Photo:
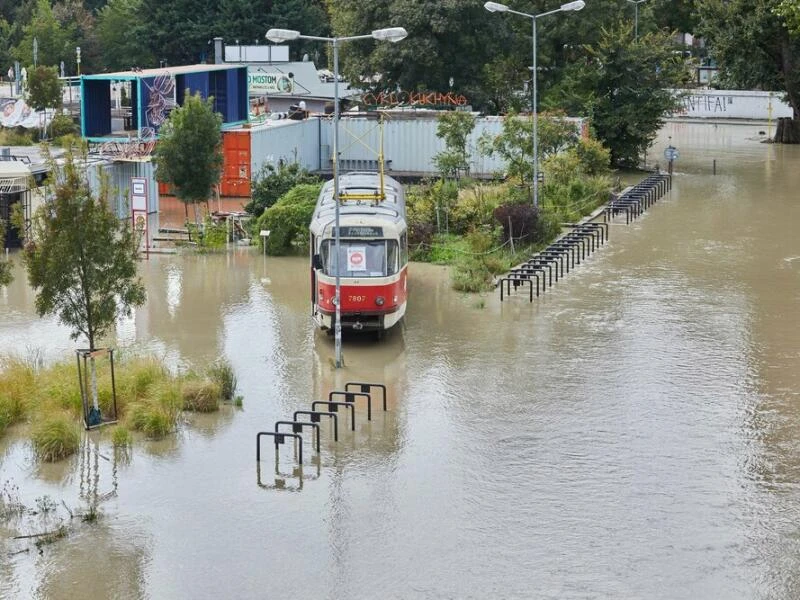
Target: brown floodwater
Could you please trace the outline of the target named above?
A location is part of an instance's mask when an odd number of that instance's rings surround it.
[[[178,433],[161,442],[137,441],[129,457],[115,456],[107,435],[92,433],[78,456],[55,465],[37,465],[19,428],[0,439],[0,485],[11,480],[26,506],[45,495],[78,510],[94,495],[104,497],[97,523],[71,523],[69,536],[41,549],[11,536],[39,532],[65,516],[66,510],[0,522],[0,598],[550,598],[767,599],[800,597],[800,235],[800,148],[758,144],[759,125],[673,124],[667,126],[651,151],[659,156],[670,139],[680,150],[673,190],[632,225],[612,224],[610,242],[531,305],[523,294],[501,304],[497,295],[467,296],[451,291],[445,267],[411,264],[409,307],[405,323],[380,343],[368,338],[345,338],[345,370],[332,369],[333,343],[311,325],[306,261],[301,258],[267,258],[246,249],[208,256],[153,256],[140,267],[149,292],[148,304],[118,325],[116,345],[124,352],[155,352],[173,369],[201,367],[224,355],[234,366],[245,406],[185,419]],[[389,386],[389,412],[377,411],[369,424],[360,404],[356,433],[343,426],[336,444],[325,426],[320,459],[306,446],[302,481],[294,476],[291,447],[282,448],[277,478],[271,444],[257,472],[254,436],[348,381],[377,381]],[[49,361],[70,354],[75,344],[55,321],[34,316],[32,295],[19,268],[15,284],[0,293],[0,343],[3,349]]]

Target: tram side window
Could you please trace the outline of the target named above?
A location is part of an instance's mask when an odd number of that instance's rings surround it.
[[[407,233],[405,230],[400,237],[400,266],[406,265],[408,261],[408,248]]]

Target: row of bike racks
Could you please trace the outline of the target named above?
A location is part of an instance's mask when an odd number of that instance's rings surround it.
[[[520,287],[528,286],[530,302],[533,302],[534,294],[538,297],[573,268],[578,265],[607,241],[609,233],[609,223],[584,222],[579,224],[568,223],[563,225],[572,229],[524,263],[515,267],[499,280],[500,300],[503,301],[505,295],[509,295]]]
[[[258,485],[268,489],[290,489],[280,485],[270,486],[261,483],[260,464],[262,456],[262,438],[267,437],[273,440],[275,452],[275,476],[291,477],[279,470],[279,448],[289,440],[295,444],[297,465],[291,476],[299,479],[299,485],[295,490],[302,489],[302,479],[317,478],[320,470],[321,436],[320,421],[324,418],[332,422],[333,442],[339,442],[339,408],[348,413],[351,431],[356,431],[356,419],[355,404],[358,399],[366,402],[368,422],[372,420],[372,407],[373,391],[380,390],[383,410],[387,412],[387,395],[386,386],[382,384],[361,382],[347,382],[344,391],[335,390],[330,392],[327,400],[312,401],[310,410],[298,410],[293,413],[292,420],[280,420],[275,422],[274,431],[259,431],[256,436],[256,454]],[[317,467],[317,476],[304,476],[302,470],[304,462],[303,435],[304,429],[312,429],[312,446],[316,453],[313,461]]]
[[[622,212],[626,214],[626,224],[630,224],[633,220],[637,218],[668,191],[671,189],[671,176],[666,173],[654,173],[609,202],[604,211],[604,218],[606,222]]]
[[[654,173],[609,202],[603,211],[603,222],[566,223],[562,226],[569,228],[569,232],[559,238],[527,261],[513,268],[499,280],[500,300],[521,288],[527,286],[530,302],[533,302],[534,295],[538,297],[573,268],[578,265],[609,239],[609,221],[622,212],[626,214],[626,224],[630,223],[671,189],[671,178],[670,174]]]

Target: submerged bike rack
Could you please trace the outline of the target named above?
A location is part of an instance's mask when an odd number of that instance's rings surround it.
[[[672,180],[670,174],[654,173],[619,196],[609,201],[603,210],[603,222],[590,221],[579,223],[564,223],[562,226],[570,230],[527,261],[513,268],[497,281],[501,302],[514,291],[527,286],[529,301],[533,303],[534,293],[537,298],[572,269],[579,265],[609,239],[609,221],[624,211],[627,225],[637,218],[667,192],[671,189]]]
[[[257,485],[265,489],[279,489],[297,491],[302,490],[302,480],[320,477],[321,429],[320,423],[323,416],[333,421],[333,442],[339,442],[339,407],[349,411],[351,430],[356,432],[356,399],[365,399],[367,406],[367,420],[372,421],[372,391],[380,391],[383,409],[387,412],[387,388],[384,384],[363,382],[347,382],[344,391],[336,390],[330,392],[327,400],[316,400],[311,402],[311,410],[298,410],[293,413],[292,420],[280,420],[275,422],[273,431],[263,431],[256,434]],[[297,464],[293,477],[299,479],[299,486],[295,488],[286,487],[283,479],[276,478],[276,484],[273,486],[262,483],[260,466],[262,437],[273,437],[275,449],[275,476],[289,477],[279,471],[279,448],[289,438],[298,441]],[[316,455],[311,460],[317,464],[317,477],[307,477],[302,474],[303,464],[303,428],[311,428]],[[308,420],[297,420],[301,416],[308,417]],[[289,432],[281,428],[292,428]],[[328,408],[324,411],[317,408]],[[340,397],[343,401],[335,400]]]

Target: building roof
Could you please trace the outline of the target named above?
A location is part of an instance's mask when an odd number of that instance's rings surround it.
[[[314,63],[309,61],[297,61],[284,63],[260,64],[249,63],[249,74],[254,75],[258,73],[278,73],[287,75],[291,74],[291,78],[294,83],[293,90],[289,92],[268,91],[263,94],[269,97],[283,97],[314,98],[334,100],[334,82],[324,82],[320,80],[319,73]],[[361,90],[350,88],[346,82],[340,81],[339,90],[339,98],[342,99],[361,94]]]
[[[172,76],[191,73],[225,70],[240,68],[246,66],[242,64],[232,64],[203,64],[172,66],[168,67],[147,69],[141,69],[99,74],[83,75],[82,79],[101,80],[117,80],[146,78],[162,76]]]

